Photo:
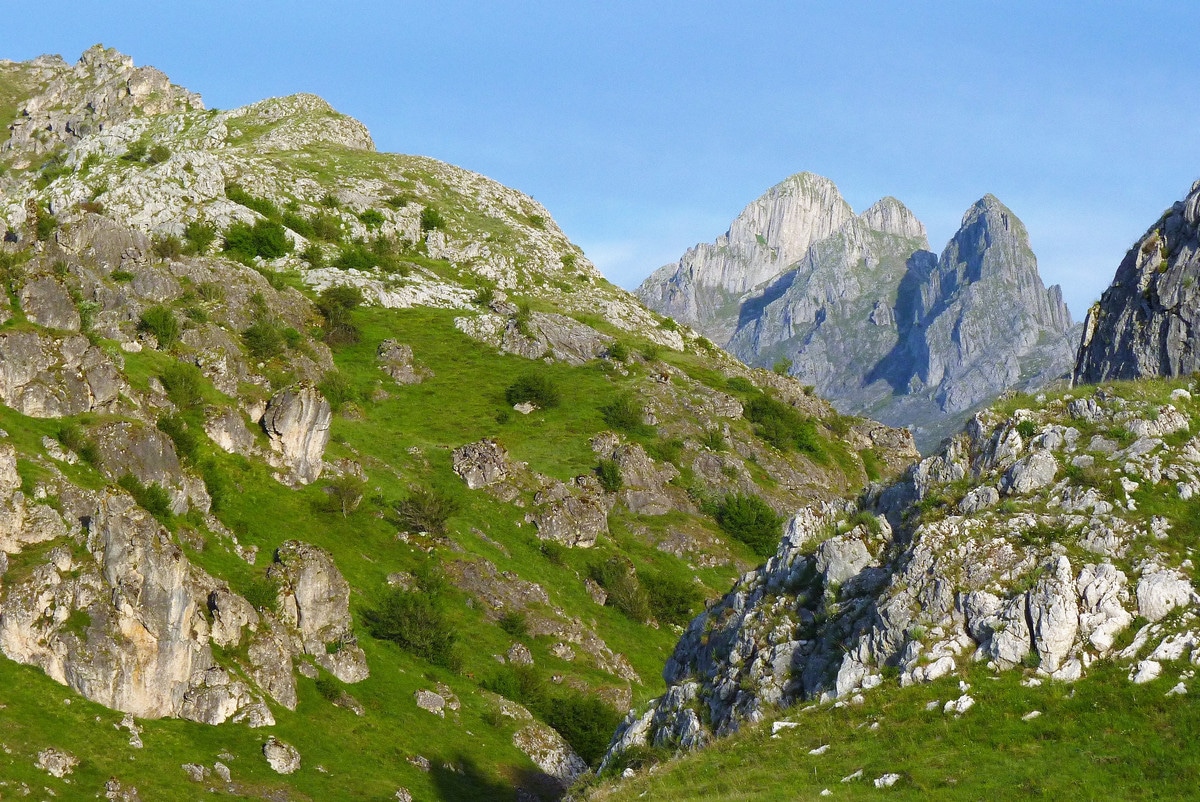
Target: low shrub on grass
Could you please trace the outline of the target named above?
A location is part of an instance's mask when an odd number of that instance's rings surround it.
[[[608,459],[601,459],[595,471],[601,485],[606,492],[615,493],[621,489],[623,482],[621,471],[619,466],[614,460]]]
[[[87,463],[93,466],[97,466],[100,460],[98,448],[93,440],[87,436],[86,430],[78,423],[74,421],[65,421],[60,425],[57,435],[58,441],[66,448],[77,455]]]
[[[250,262],[256,257],[267,259],[276,259],[292,251],[293,245],[284,228],[280,223],[269,220],[260,220],[251,225],[238,221],[229,226],[225,234],[224,250],[232,257],[244,262]]]
[[[660,623],[680,625],[686,625],[695,614],[703,600],[704,596],[696,582],[682,572],[663,569],[658,571],[645,570],[638,573],[640,583],[647,593],[649,606],[654,618]]]
[[[393,590],[375,607],[364,612],[364,621],[373,637],[394,642],[403,649],[431,663],[456,671],[461,668],[461,659],[456,652],[457,634],[443,611],[440,597],[436,594]]]
[[[413,488],[407,497],[395,504],[395,510],[401,521],[410,531],[423,532],[438,535],[445,534],[449,518],[457,512],[458,504],[454,499],[437,490],[424,488]]]
[[[161,305],[155,305],[143,311],[140,316],[137,328],[139,331],[151,333],[155,336],[161,349],[167,350],[177,342],[180,334],[180,325],[173,311],[168,307]]]
[[[608,595],[605,604],[616,608],[633,620],[640,623],[646,622],[651,616],[651,608],[648,594],[641,584],[630,560],[622,556],[614,556],[605,560],[594,563],[588,568],[591,578],[604,588]]]
[[[532,403],[543,409],[552,408],[558,406],[560,402],[560,394],[556,383],[545,373],[534,371],[530,371],[519,376],[505,391],[505,398],[508,404]]]
[[[166,367],[161,374],[160,378],[170,400],[179,408],[183,410],[193,409],[203,405],[203,390],[204,386],[202,373],[196,365],[176,360]]]
[[[144,484],[131,474],[126,472],[118,481],[118,485],[129,493],[142,508],[149,512],[163,524],[172,519],[171,500],[169,493],[160,485],[153,482]]]
[[[645,411],[642,402],[630,392],[622,392],[598,408],[605,423],[614,430],[623,431],[630,434],[641,434],[648,435],[653,433],[653,428],[644,423]]]
[[[242,334],[243,342],[252,356],[256,359],[266,361],[282,353],[286,346],[286,341],[283,334],[277,325],[267,320],[260,320],[245,330]]]
[[[715,515],[718,525],[725,533],[749,546],[759,557],[769,557],[774,554],[780,539],[783,520],[774,510],[757,496],[738,493],[729,495],[718,504]]]

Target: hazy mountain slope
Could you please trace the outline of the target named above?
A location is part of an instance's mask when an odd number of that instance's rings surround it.
[[[214,792],[276,798],[438,798],[555,797],[603,748],[622,710],[661,691],[657,675],[683,622],[771,548],[736,526],[791,511],[810,499],[835,499],[897,472],[915,455],[908,434],[842,415],[789,379],[743,366],[699,336],[665,321],[604,279],[530,197],[433,159],[376,153],[366,128],[309,94],[204,112],[197,96],[99,46],[73,66],[53,57],[0,65],[0,110],[16,115],[0,147],[0,429],[0,683],[21,693],[0,694],[4,781],[89,797],[206,798]],[[71,761],[79,762],[64,780],[47,773]]]

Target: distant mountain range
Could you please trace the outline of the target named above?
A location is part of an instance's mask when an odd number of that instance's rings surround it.
[[[926,451],[960,428],[969,413],[1009,389],[1035,389],[1070,373],[1079,333],[1057,287],[1045,288],[1024,226],[1012,211],[990,194],[972,205],[940,257],[930,251],[924,226],[902,202],[888,196],[857,216],[830,180],[807,172],[788,178],[751,203],[715,242],[691,247],[679,261],[656,270],[635,292],[649,307],[698,329],[748,364],[786,371],[834,402],[840,410],[911,428],[919,446]]]

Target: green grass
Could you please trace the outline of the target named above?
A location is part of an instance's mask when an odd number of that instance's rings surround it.
[[[1072,685],[1048,682],[1037,688],[1022,688],[1018,670],[992,676],[985,668],[973,669],[967,676],[976,705],[958,719],[924,707],[930,701],[945,702],[960,695],[957,676],[906,689],[882,688],[868,694],[864,706],[836,709],[826,706],[810,712],[788,711],[787,719],[801,723],[771,739],[769,722],[749,729],[705,749],[594,795],[593,799],[750,800],[816,799],[825,787],[841,799],[1190,799],[1200,778],[1200,754],[1193,747],[1200,734],[1200,708],[1193,697],[1163,696],[1176,679],[1164,677],[1140,687],[1129,683],[1122,669],[1097,665],[1087,679]],[[875,789],[873,779],[894,771],[902,777],[891,789]],[[842,784],[841,779],[861,769],[863,779]],[[1020,717],[1034,709],[1043,715],[1027,723]],[[828,744],[825,755],[811,757],[807,751]]]

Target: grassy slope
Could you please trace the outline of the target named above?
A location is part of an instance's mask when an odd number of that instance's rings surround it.
[[[956,676],[925,685],[868,694],[863,706],[790,711],[786,718],[801,725],[772,738],[770,724],[761,725],[621,784],[598,792],[593,799],[764,800],[814,799],[827,787],[835,799],[1173,799],[1193,798],[1200,775],[1200,754],[1193,747],[1200,735],[1200,706],[1193,697],[1164,696],[1172,683],[1165,677],[1140,687],[1132,685],[1121,670],[1106,666],[1075,685],[1049,682],[1033,689],[1020,686],[1020,671],[993,675],[981,667],[965,675],[977,704],[958,719],[943,713],[940,705],[961,695]],[[902,777],[891,789],[876,789],[873,780],[893,771]],[[1034,709],[1043,714],[1030,722],[1021,717]],[[841,780],[862,769],[863,778],[845,783]],[[808,751],[829,744],[824,755],[810,756]],[[940,702],[936,710],[926,710],[927,703]]]

